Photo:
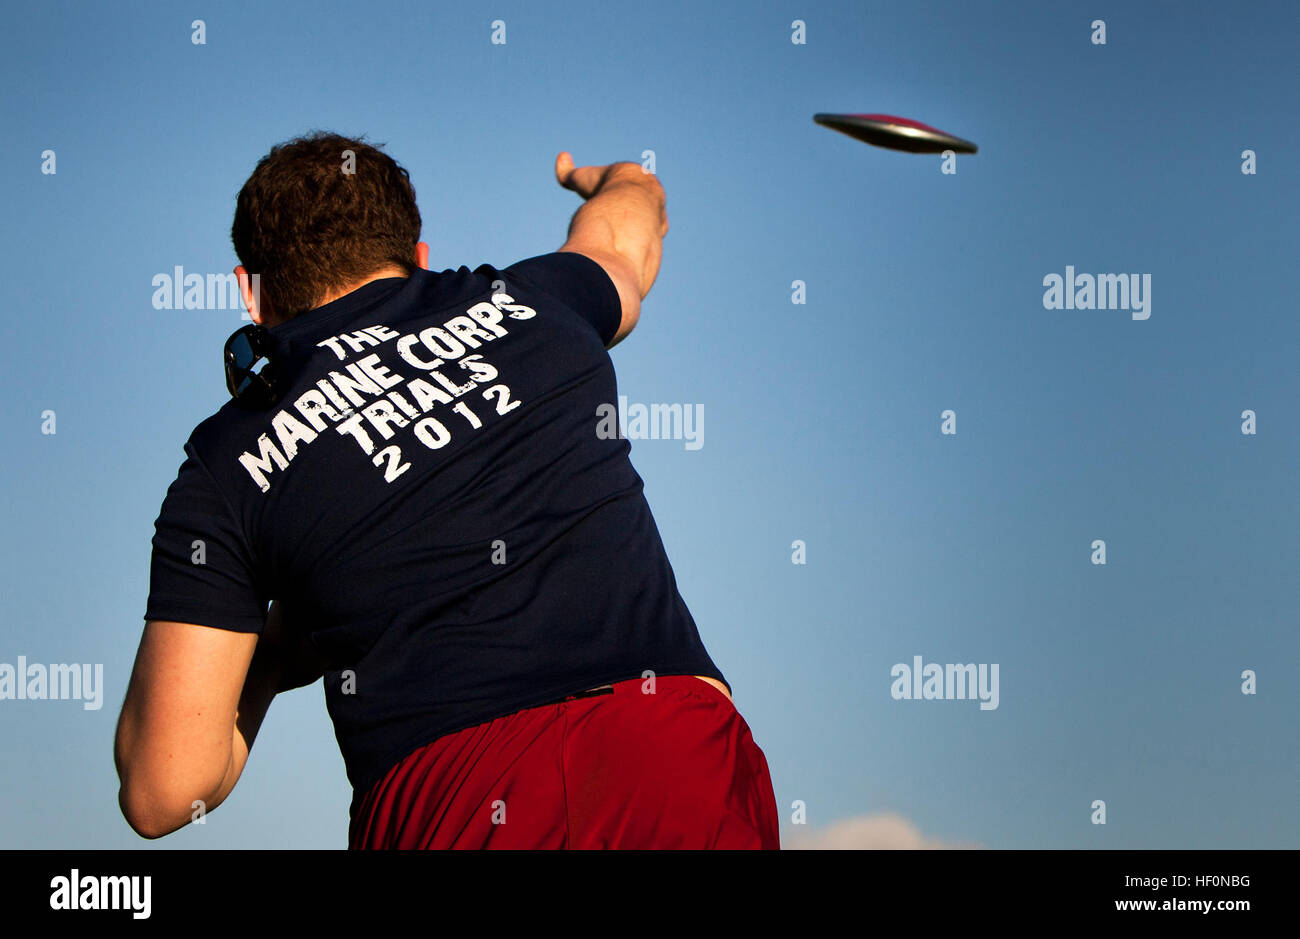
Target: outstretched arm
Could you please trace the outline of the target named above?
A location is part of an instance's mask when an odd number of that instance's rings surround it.
[[[556,177],[561,185],[576,192],[587,200],[576,212],[570,224],[567,240],[559,250],[583,254],[600,264],[618,289],[622,308],[621,324],[609,346],[615,345],[633,330],[639,319],[640,303],[649,292],[657,276],[662,256],[662,241],[668,230],[665,191],[655,175],[645,172],[638,163],[619,162],[603,166],[575,167],[567,150],[556,157]]]

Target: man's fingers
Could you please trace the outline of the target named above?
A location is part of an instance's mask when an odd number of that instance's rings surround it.
[[[574,168],[574,164],[570,153],[563,151],[557,155],[555,166],[555,171],[557,179],[560,185],[566,188],[570,188],[568,179]]]
[[[565,150],[557,155],[555,168],[557,180],[562,187],[576,192],[584,198],[590,198],[599,187],[607,166],[589,166],[575,167],[571,154]]]
[[[556,164],[556,176],[561,186],[574,191],[585,197],[589,196],[594,189],[599,178],[600,168],[596,167],[585,167],[575,168],[574,162],[570,153],[563,150],[557,157]]]

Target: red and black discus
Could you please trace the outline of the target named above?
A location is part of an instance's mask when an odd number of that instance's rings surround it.
[[[916,153],[940,153],[947,150],[972,154],[977,152],[977,144],[954,136],[922,123],[908,119],[884,114],[837,114],[819,113],[814,115],[813,121],[864,142],[886,148]]]

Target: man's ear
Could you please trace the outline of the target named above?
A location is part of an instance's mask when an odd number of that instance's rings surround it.
[[[428,270],[428,264],[429,246],[423,242],[418,242],[415,249],[415,258],[417,266],[422,269]]]
[[[272,312],[269,303],[264,303],[261,295],[260,284],[260,275],[250,275],[242,265],[237,265],[233,271],[237,278],[242,298],[252,320],[259,325],[263,323]]]

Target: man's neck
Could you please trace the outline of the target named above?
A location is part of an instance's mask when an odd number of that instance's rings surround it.
[[[409,277],[407,269],[394,265],[390,265],[366,278],[327,294],[315,309],[339,299],[376,280],[394,277]]]

